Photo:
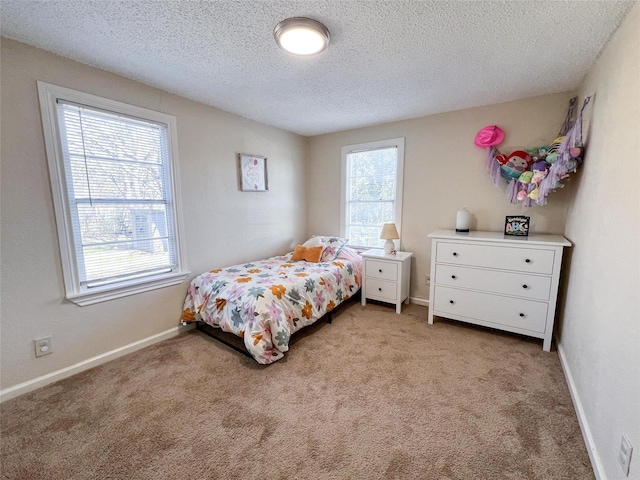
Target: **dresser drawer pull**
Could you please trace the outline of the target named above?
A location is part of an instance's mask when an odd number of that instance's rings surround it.
[[[524,313],[520,313],[519,316],[521,317],[525,317],[525,314]]]
[[[454,300],[450,300],[450,304],[455,304]]]
[[[454,275],[451,276],[452,279],[456,279],[456,276]]]
[[[458,255],[457,252],[453,252],[453,256],[457,256]]]
[[[380,272],[378,273],[382,273],[382,269],[377,270]]]
[[[528,257],[527,259],[525,259],[526,264],[527,263],[531,263],[531,261]]]
[[[382,291],[382,288],[380,287],[377,289],[380,291]]]
[[[523,287],[525,289],[529,288],[528,287],[528,285],[524,284]]]

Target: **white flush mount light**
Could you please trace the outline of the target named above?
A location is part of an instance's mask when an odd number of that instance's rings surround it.
[[[294,17],[282,21],[274,28],[274,35],[276,42],[280,48],[288,52],[298,55],[313,55],[322,52],[327,46],[330,39],[330,35],[328,29],[321,23],[312,19],[301,17]]]

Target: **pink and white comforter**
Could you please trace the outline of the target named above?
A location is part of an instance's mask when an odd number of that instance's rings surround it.
[[[361,257],[356,251],[345,247],[335,260],[330,262],[314,263],[303,261],[291,261],[291,254],[210,271],[202,274],[192,280],[184,304],[182,322],[202,321],[210,325],[243,337],[245,346],[258,363],[269,364],[279,360],[288,349],[290,336],[303,327],[311,324],[357,292],[361,284]]]

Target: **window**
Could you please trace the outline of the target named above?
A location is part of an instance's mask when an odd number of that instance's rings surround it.
[[[176,120],[172,116],[128,105],[38,81],[42,116],[67,298],[81,306],[179,283],[189,274],[182,271],[176,199],[177,191]]]
[[[385,241],[379,239],[384,222],[394,222],[401,235],[402,190],[404,155],[404,137],[388,140],[342,147],[342,187],[341,210],[341,236],[349,238],[349,245],[356,247],[375,248],[382,248]]]

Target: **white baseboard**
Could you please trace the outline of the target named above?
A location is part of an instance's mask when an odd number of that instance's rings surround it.
[[[583,437],[595,476],[597,480],[606,480],[603,466],[590,430],[583,406],[577,391],[569,365],[567,363],[562,346],[556,339],[557,351],[574,406],[576,412]]]
[[[429,300],[416,297],[410,297],[410,303],[413,303],[417,305],[424,306],[429,306]]]
[[[178,326],[160,333],[118,348],[70,366],[5,389],[0,391],[0,403],[37,389],[44,386],[69,377],[73,375],[105,363],[141,349],[150,345],[160,342],[178,335],[193,328],[193,326]]]

